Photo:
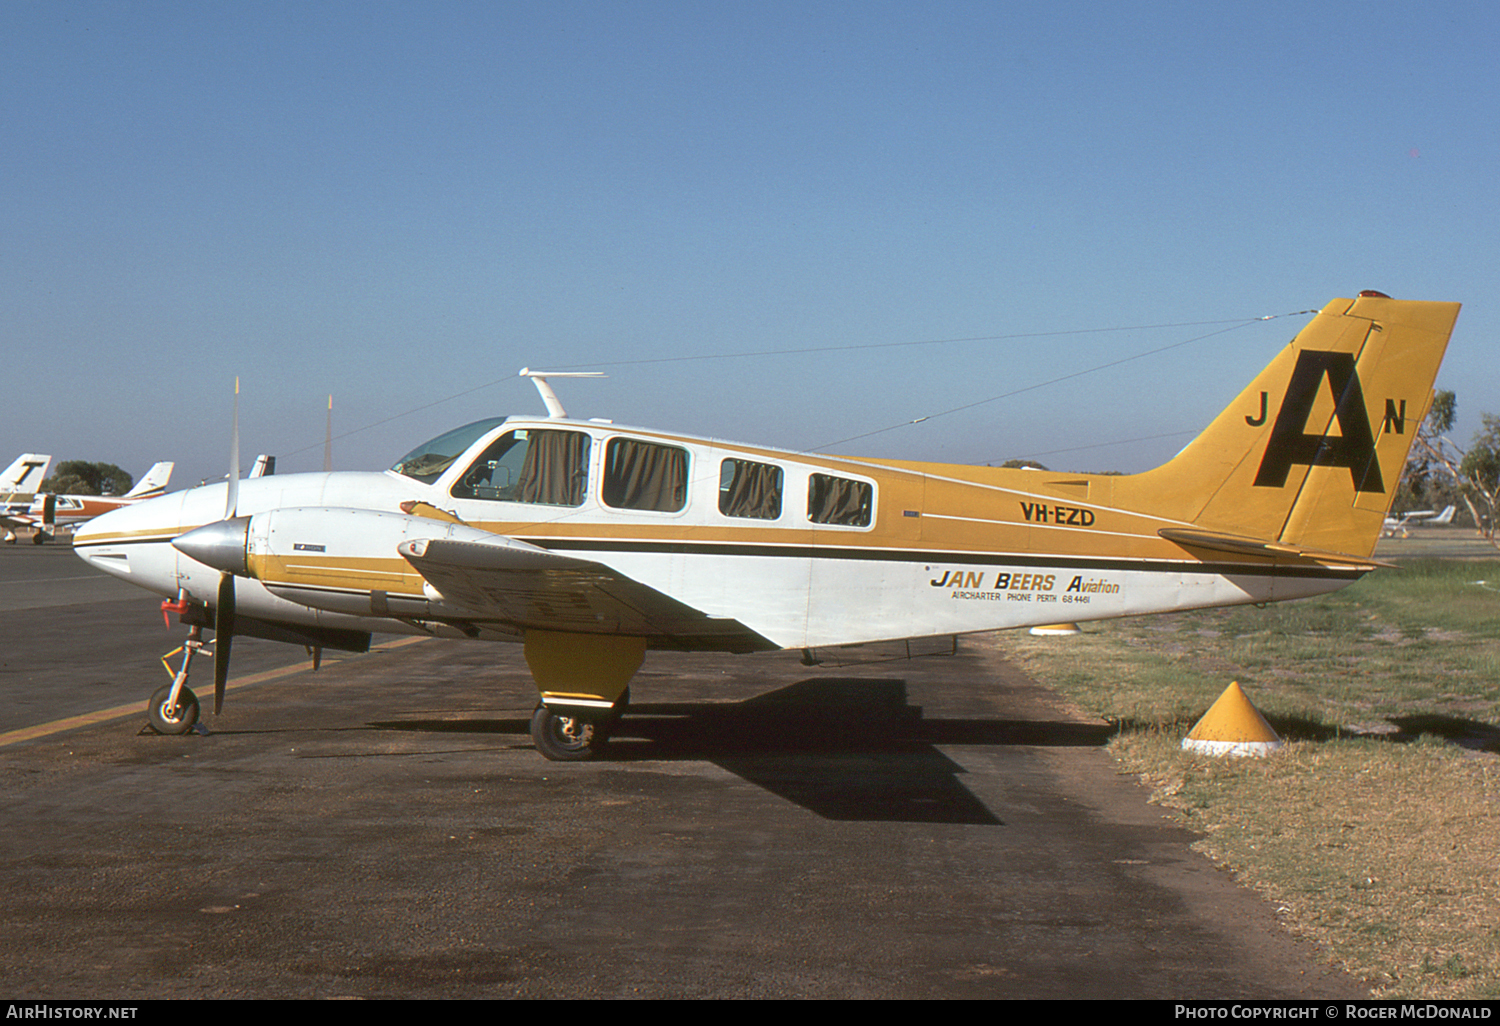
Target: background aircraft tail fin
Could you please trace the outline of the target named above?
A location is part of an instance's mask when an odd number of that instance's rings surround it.
[[[21,494],[33,494],[39,490],[51,461],[52,456],[28,453],[20,456],[0,475],[0,495]]]
[[[175,466],[174,462],[158,462],[152,466],[139,482],[125,494],[124,498],[143,498],[154,497],[164,494],[168,482]]]
[[[1378,293],[1364,293],[1355,299],[1337,299],[1327,305],[1210,426],[1170,462],[1137,478],[1143,500],[1154,514],[1179,520],[1208,531],[1308,549],[1367,557],[1373,552],[1412,442],[1430,406],[1435,377],[1460,308],[1458,303],[1398,301]]]

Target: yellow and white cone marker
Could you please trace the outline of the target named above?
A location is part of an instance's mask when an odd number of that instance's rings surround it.
[[[1238,683],[1234,681],[1221,695],[1183,740],[1182,749],[1217,756],[1264,756],[1282,746],[1281,739],[1251,703]]]
[[[1040,636],[1060,636],[1073,635],[1081,633],[1080,629],[1076,623],[1062,623],[1049,625],[1039,625],[1030,629],[1030,634]]]

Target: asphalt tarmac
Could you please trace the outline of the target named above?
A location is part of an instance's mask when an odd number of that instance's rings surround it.
[[[957,653],[906,658],[905,647],[847,650],[812,668],[792,654],[741,656],[650,654],[607,761],[549,764],[533,751],[526,725],[536,698],[518,646],[403,639],[362,657],[328,658],[315,674],[299,649],[240,639],[224,715],[204,715],[209,733],[167,738],[144,732],[146,695],[168,679],[158,660],[184,633],[163,626],[155,599],[95,573],[62,546],[0,548],[0,808],[0,993],[10,999],[293,998],[1361,998],[1369,992],[1277,926],[1272,908],[1188,848],[1193,840],[1101,749],[1109,732],[1003,661],[984,639],[961,639]]]

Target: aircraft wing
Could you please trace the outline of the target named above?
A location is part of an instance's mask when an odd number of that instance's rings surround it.
[[[524,629],[644,636],[656,646],[694,650],[743,651],[775,649],[779,647],[734,619],[712,617],[603,564],[497,538],[495,543],[436,538],[409,540],[398,545],[398,552],[447,602]]]

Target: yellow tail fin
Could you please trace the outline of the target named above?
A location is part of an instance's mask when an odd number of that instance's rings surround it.
[[[1314,550],[1369,556],[1376,543],[1414,437],[1431,403],[1433,384],[1460,307],[1457,303],[1401,301],[1368,291],[1355,299],[1338,299],[1328,304],[1212,424],[1169,463],[1133,479],[1143,506],[1155,514],[1188,522],[1205,531]]]

